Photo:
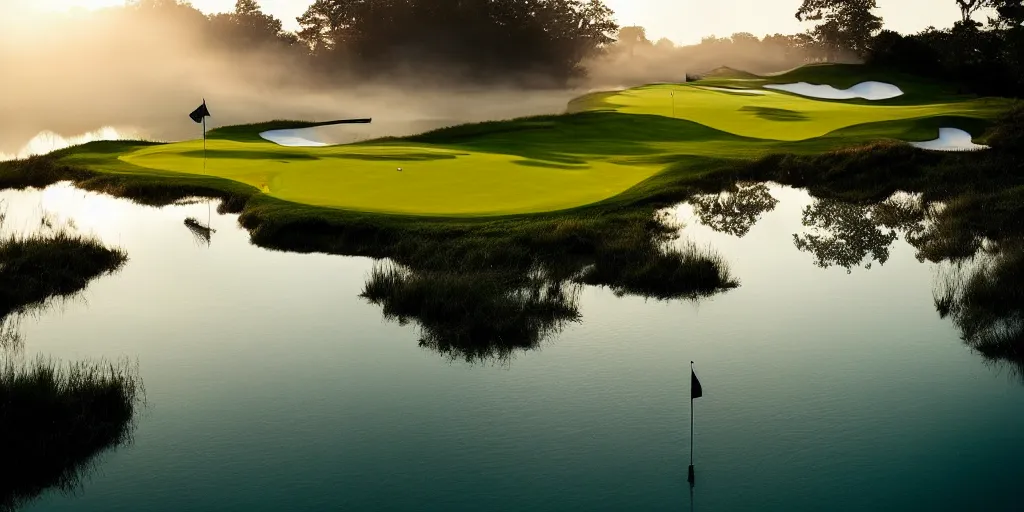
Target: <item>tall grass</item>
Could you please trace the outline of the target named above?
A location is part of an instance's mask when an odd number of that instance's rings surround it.
[[[103,274],[118,270],[127,260],[127,255],[122,249],[105,247],[98,239],[77,233],[72,225],[55,226],[48,218],[43,217],[40,230],[31,234],[9,234],[0,236],[0,318],[41,303],[53,297],[67,297],[84,289],[91,280]],[[0,230],[3,229],[2,217],[0,217]]]
[[[633,295],[664,300],[675,299],[695,299],[714,295],[724,290],[739,287],[739,282],[732,275],[724,257],[709,247],[700,247],[689,241],[676,245],[670,244],[644,244],[630,245],[628,240],[599,254],[595,263],[585,269],[579,279],[582,283],[599,286],[607,286],[618,295]]]
[[[62,364],[42,358],[26,363],[8,356],[0,362],[0,462],[4,477],[0,479],[0,512],[15,511],[49,489],[71,492],[76,490],[97,455],[107,450],[130,442],[136,414],[144,400],[144,390],[136,368],[128,363],[78,363]]]

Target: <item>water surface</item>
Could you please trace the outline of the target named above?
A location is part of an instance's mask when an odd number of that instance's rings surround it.
[[[798,190],[772,187],[778,205],[750,226],[723,234],[699,223],[690,205],[678,208],[685,238],[724,254],[742,287],[705,300],[660,302],[584,287],[578,299],[582,319],[509,359],[469,364],[420,347],[418,325],[385,321],[380,308],[359,297],[374,263],[368,259],[272,252],[252,246],[233,216],[210,216],[214,233],[208,245],[182,225],[186,216],[208,219],[207,203],[155,209],[58,185],[45,191],[2,192],[12,229],[29,229],[44,209],[127,250],[131,260],[119,274],[94,281],[81,297],[20,321],[27,357],[42,354],[66,360],[128,357],[138,360],[149,400],[131,445],[103,455],[77,494],[48,492],[27,511],[615,510],[778,510],[1020,510],[1019,482],[1024,480],[1024,385],[1006,367],[989,363],[965,347],[955,326],[937,314],[932,293],[943,268],[916,260],[915,250],[900,238],[890,245],[884,264],[819,267],[814,254],[797,249],[792,235],[806,232],[801,215],[815,200]],[[694,360],[705,394],[694,403],[696,484],[692,494],[686,480],[689,451],[689,361]]]

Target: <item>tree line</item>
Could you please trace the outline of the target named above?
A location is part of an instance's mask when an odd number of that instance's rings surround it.
[[[808,62],[860,60],[960,81],[980,93],[1020,96],[1024,90],[1024,0],[936,0],[955,2],[963,17],[950,29],[930,28],[917,34],[904,35],[886,30],[875,0],[804,0],[794,16],[813,25],[806,33],[769,35],[762,38],[742,32],[726,38],[707,37],[698,45],[676,47],[670,40],[649,41],[643,27],[618,27],[612,10],[601,0],[315,0],[298,20],[299,28],[295,33],[284,31],[281,21],[263,12],[255,0],[238,0],[232,12],[207,16],[181,0],[132,0],[128,5],[129,14],[196,27],[216,43],[241,50],[271,49],[288,53],[292,59],[324,73],[366,78],[395,72],[445,74],[462,81],[508,81],[515,77],[536,77],[558,85],[586,74],[586,66],[600,59],[631,57],[655,49],[684,61],[681,65],[714,67],[752,55],[769,60],[772,65],[793,66]],[[981,13],[990,14],[985,24],[974,20]]]
[[[929,28],[917,34],[904,35],[884,28],[883,19],[876,14],[876,0],[804,0],[796,15],[798,19],[819,22],[808,34],[828,53],[853,52],[869,64],[890,67],[960,83],[968,90],[981,94],[1024,97],[1024,0],[953,0],[961,12],[961,19],[950,29]],[[974,17],[983,12],[991,13],[985,23],[975,21]]]
[[[238,0],[232,12],[207,17],[187,3],[179,0],[134,0],[127,7],[140,15],[151,15],[195,25],[205,24],[202,31],[221,44],[243,48],[288,49],[320,70],[333,71],[358,77],[369,77],[396,72],[417,73],[442,71],[472,81],[505,80],[512,76],[539,77],[561,83],[584,73],[580,63],[613,42],[618,27],[603,0],[316,0],[298,20],[299,30],[294,33],[284,31],[280,20],[262,12],[255,0]]]

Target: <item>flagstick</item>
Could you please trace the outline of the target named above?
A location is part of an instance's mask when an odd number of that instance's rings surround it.
[[[693,462],[693,391],[693,384],[692,380],[693,368],[693,361],[691,361],[691,419],[690,432],[691,436],[690,443],[690,463],[688,471],[688,481],[692,485],[695,481],[695,476]]]
[[[203,174],[206,174],[207,145],[206,134],[206,119],[205,115],[202,119],[203,136],[204,148],[204,157],[203,161],[204,167]],[[211,226],[212,216],[212,208],[211,203],[212,202],[208,201],[208,221],[207,226],[208,230]],[[205,104],[205,98],[204,100],[204,106]]]

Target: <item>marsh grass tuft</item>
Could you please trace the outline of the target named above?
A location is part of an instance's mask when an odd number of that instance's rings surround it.
[[[26,363],[13,357],[4,357],[0,362],[0,458],[4,476],[0,481],[0,512],[15,511],[51,487],[69,493],[76,490],[90,467],[95,456],[104,451],[130,442],[136,413],[144,401],[144,390],[136,367],[126,362],[81,362],[65,364],[42,358]]]
[[[664,300],[709,297],[725,290],[738,287],[739,283],[731,274],[726,259],[709,247],[700,247],[688,241],[677,244],[644,244],[640,238],[632,241],[625,239],[601,252],[593,265],[588,267],[579,279],[582,283],[599,286],[607,286],[618,295],[633,295]]]
[[[41,230],[32,234],[9,234],[0,238],[0,318],[40,303],[52,297],[66,297],[83,290],[92,279],[100,275],[117,271],[127,260],[127,254],[121,249],[111,249],[106,247],[97,239],[74,232],[74,225],[54,226],[51,220],[44,216]]]

